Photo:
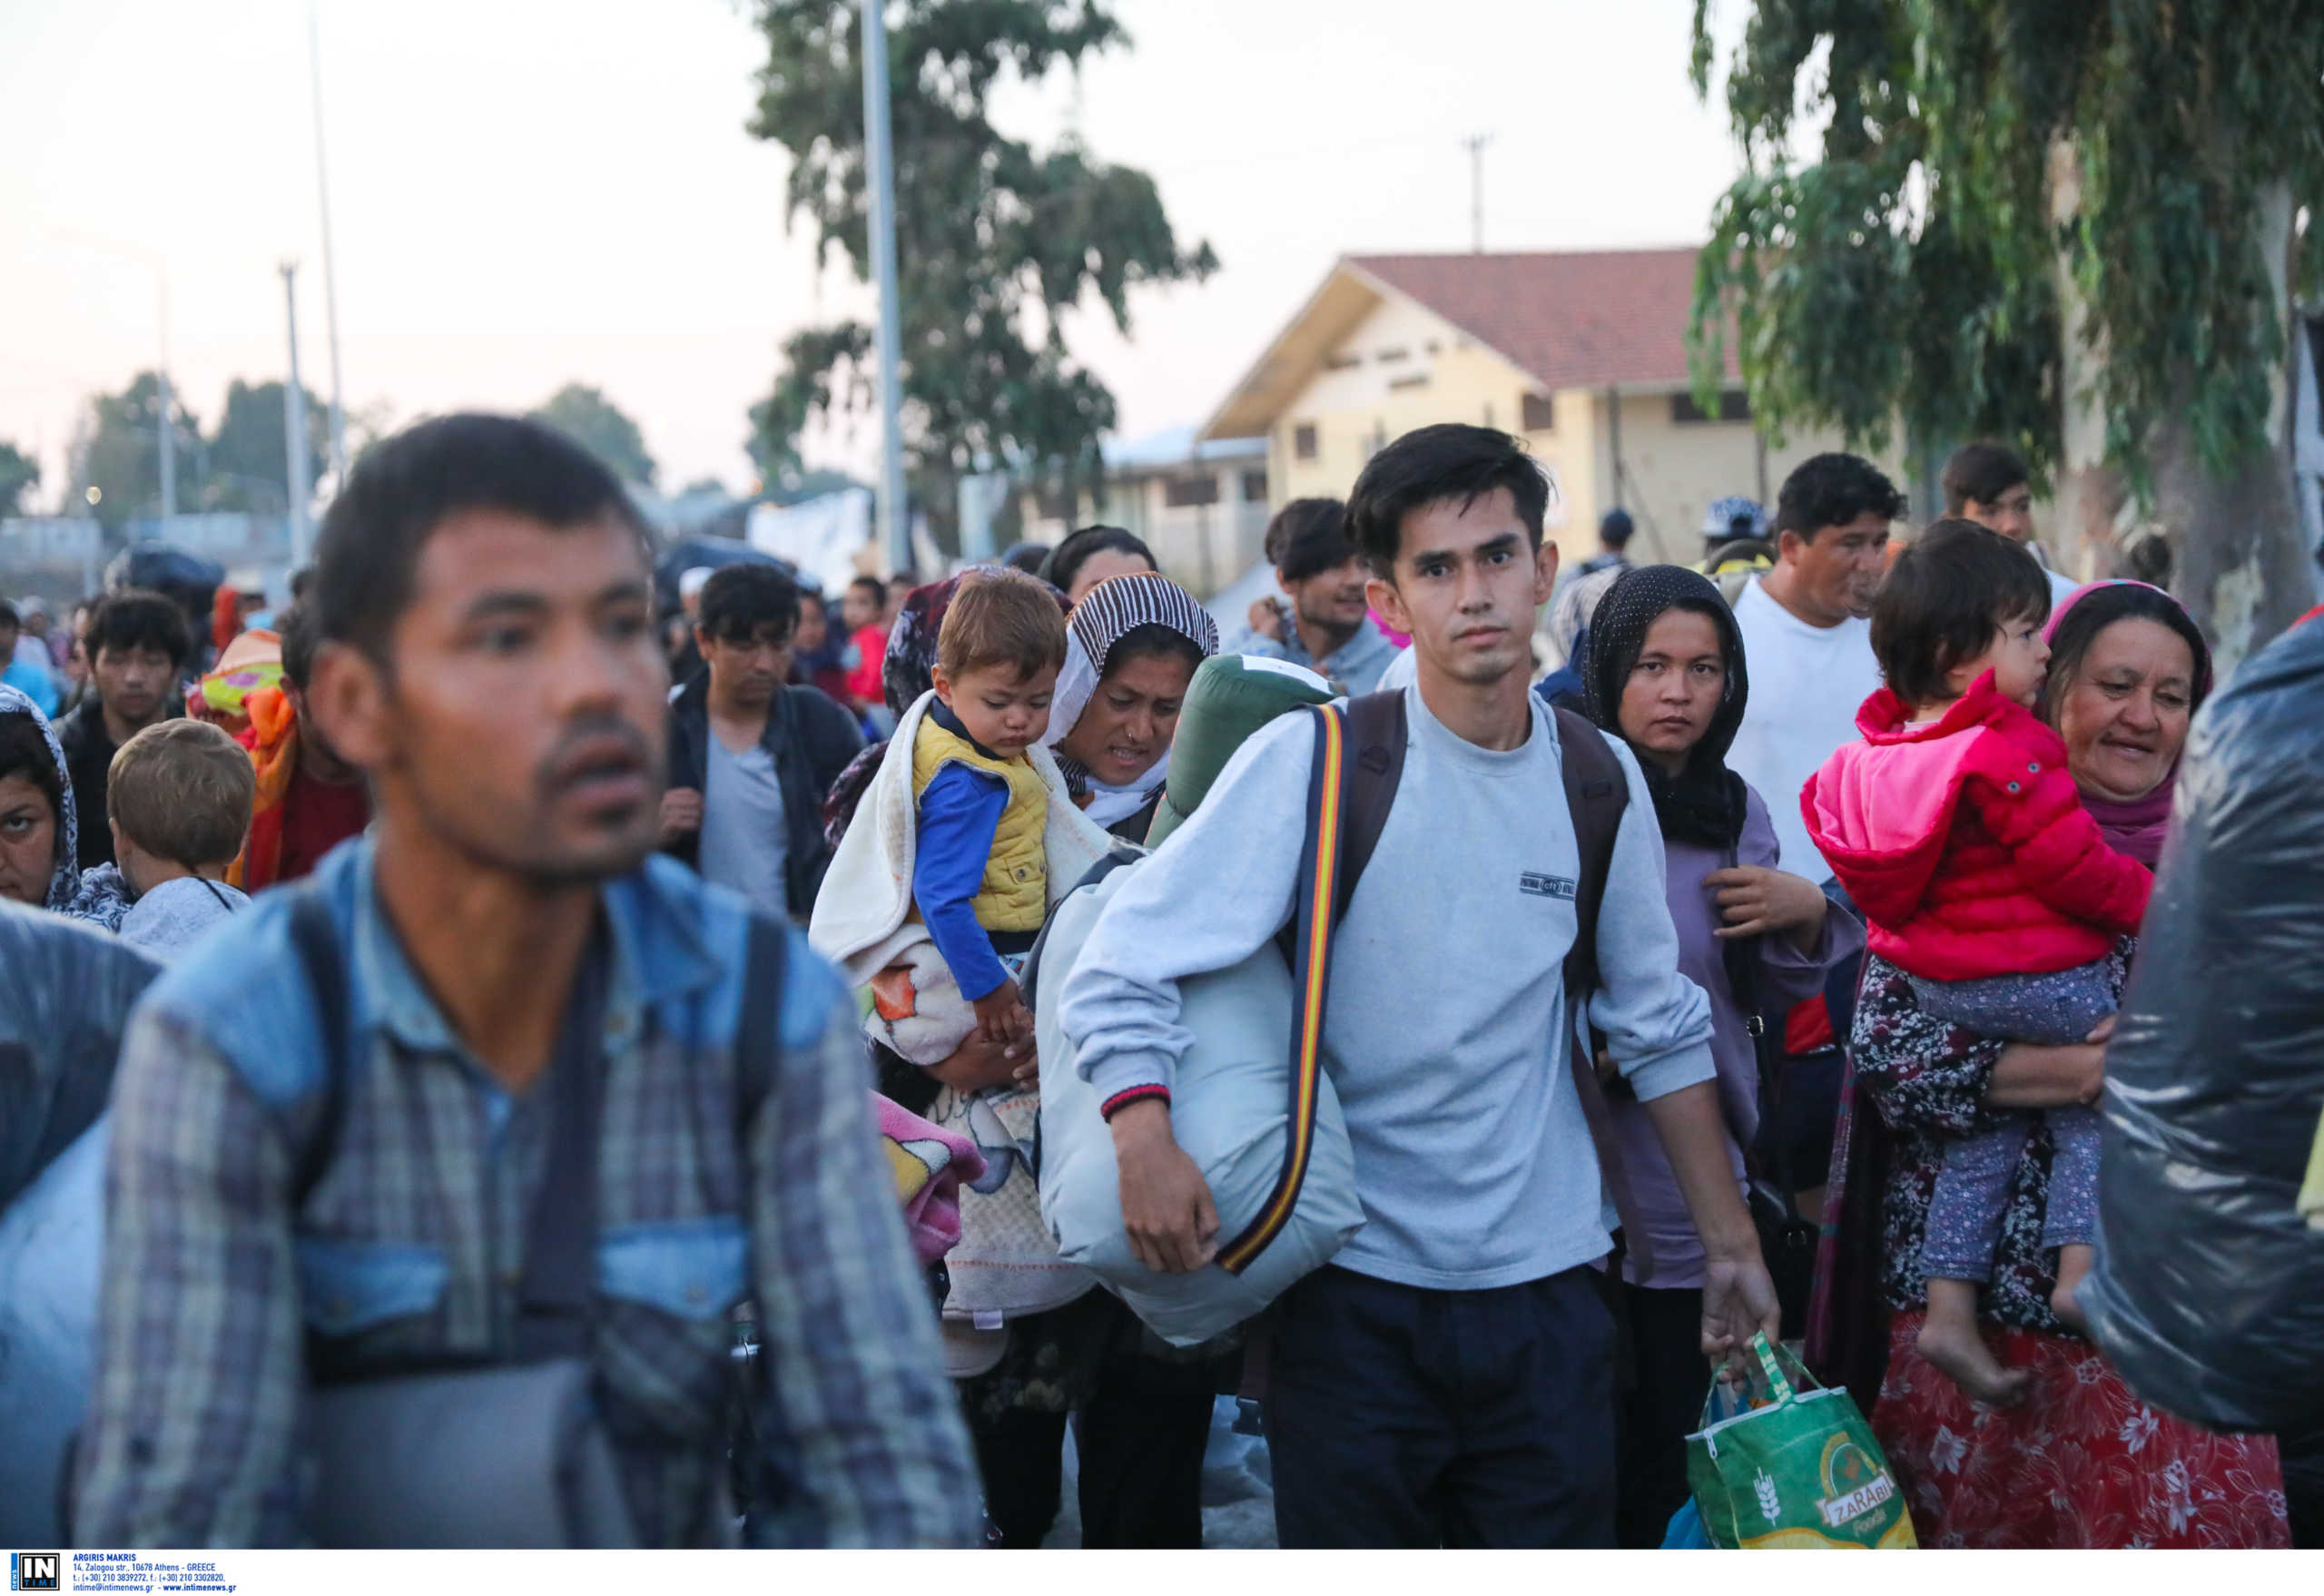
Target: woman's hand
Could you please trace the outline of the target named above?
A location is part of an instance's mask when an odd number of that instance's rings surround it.
[[[974,1031],[942,1062],[927,1068],[927,1072],[942,1085],[962,1094],[1020,1084],[1035,1067],[1030,1042],[1006,1045],[988,1040]]]
[[[2095,1104],[2102,1094],[2104,1048],[2113,1030],[2113,1015],[2101,1021],[2083,1043],[2053,1047],[2014,1042],[2004,1048],[1994,1067],[1984,1098],[1988,1106],[1999,1109],[2028,1109]]]
[[[1724,925],[1713,933],[1721,940],[1788,931],[1803,945],[1812,945],[1822,926],[1829,903],[1819,888],[1804,878],[1766,866],[1738,866],[1712,872],[1703,879],[1705,888],[1713,892]]]

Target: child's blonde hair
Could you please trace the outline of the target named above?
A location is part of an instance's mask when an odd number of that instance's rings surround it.
[[[139,850],[191,871],[231,862],[241,852],[255,803],[255,774],[250,754],[217,726],[194,719],[172,719],[146,727],[121,746],[109,764],[106,793],[107,816]]]

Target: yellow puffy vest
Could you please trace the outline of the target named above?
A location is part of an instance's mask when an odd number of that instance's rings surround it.
[[[1000,759],[982,752],[971,741],[944,729],[931,714],[922,717],[915,736],[913,765],[915,803],[944,765],[957,763],[996,775],[1008,783],[1009,794],[972,908],[978,923],[988,931],[1038,931],[1047,913],[1045,837],[1048,795],[1047,784],[1027,758]]]

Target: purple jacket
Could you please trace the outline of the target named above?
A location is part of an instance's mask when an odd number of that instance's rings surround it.
[[[1758,1070],[1753,1040],[1728,982],[1714,895],[1702,885],[1704,877],[1728,863],[1711,848],[1665,842],[1668,904],[1679,940],[1679,971],[1701,987],[1709,999],[1713,1027],[1711,1047],[1737,1180],[1744,1180],[1743,1148],[1756,1134],[1759,1119]],[[1626,1278],[1653,1288],[1700,1287],[1705,1258],[1690,1214],[1645,1108],[1627,1099],[1608,1105],[1639,1225],[1647,1231],[1651,1271],[1641,1282],[1633,1263],[1625,1261]],[[1787,934],[1761,938],[1759,1001],[1765,1012],[1778,1016],[1822,990],[1827,971],[1865,948],[1864,928],[1844,911],[1833,906],[1813,953],[1802,954]],[[1746,821],[1737,852],[1738,863],[1780,868],[1778,843],[1765,803],[1755,788],[1748,792]]]

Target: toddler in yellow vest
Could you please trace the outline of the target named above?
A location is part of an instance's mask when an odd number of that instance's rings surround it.
[[[996,1043],[1029,1040],[1034,1026],[1013,976],[1040,930],[1047,906],[1046,855],[1047,786],[1026,755],[1047,731],[1052,694],[1066,655],[1067,630],[1056,598],[1044,584],[1019,571],[981,572],[962,584],[941,621],[932,676],[937,699],[921,721],[912,747],[917,824],[912,878],[913,905],[963,994],[973,1004],[981,1035]]]

